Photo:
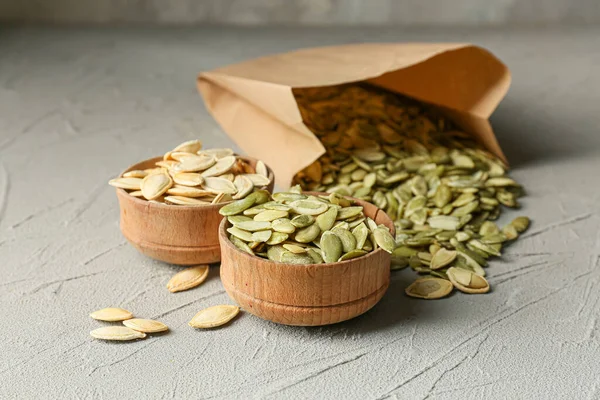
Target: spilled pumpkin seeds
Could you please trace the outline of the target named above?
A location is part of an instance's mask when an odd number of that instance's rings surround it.
[[[257,191],[244,199],[233,202],[221,208],[220,213],[227,217],[231,226],[227,228],[231,242],[242,251],[274,261],[295,264],[331,263],[360,257],[380,247],[391,254],[395,247],[395,241],[388,227],[378,224],[363,213],[363,207],[358,205],[336,193],[316,196],[302,193],[297,185],[288,192],[275,193],[271,196],[267,191]]]
[[[407,289],[407,295],[422,298],[437,298],[445,296],[449,284],[466,293],[486,293],[490,287],[484,276],[489,257],[501,255],[502,247],[519,236],[530,224],[529,218],[521,216],[500,229],[494,221],[499,217],[503,207],[519,208],[518,198],[524,194],[523,188],[506,174],[506,166],[501,160],[484,149],[473,137],[462,131],[439,113],[412,99],[365,84],[350,84],[330,87],[294,89],[294,94],[305,124],[319,139],[327,152],[295,176],[294,182],[306,190],[332,193],[342,196],[350,196],[370,202],[383,209],[395,223],[396,233],[394,243],[383,242],[379,245],[392,251],[392,271],[409,267],[423,276]],[[340,245],[328,234],[329,253],[322,255],[329,260],[338,254]],[[359,243],[373,238],[371,226],[370,232],[352,231]],[[440,279],[448,283],[434,290]]]
[[[168,326],[161,322],[148,319],[133,318],[133,314],[129,311],[121,308],[105,308],[89,314],[93,319],[109,322],[121,322],[125,326],[120,325],[106,326],[93,330],[89,333],[93,338],[110,341],[129,341],[139,339],[144,339],[148,334],[162,332],[169,330]]]
[[[162,160],[158,161],[152,169],[126,171],[121,177],[109,180],[109,184],[115,187],[127,190],[131,196],[145,199],[149,201],[172,205],[202,206],[242,199],[257,190],[266,188],[271,182],[273,178],[263,161],[258,161],[255,168],[242,158],[235,155],[232,149],[202,149],[202,143],[198,140],[192,140],[183,143],[165,154]]]

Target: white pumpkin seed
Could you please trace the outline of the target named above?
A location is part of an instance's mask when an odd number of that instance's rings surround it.
[[[194,328],[212,328],[221,326],[232,320],[239,312],[239,307],[231,305],[217,305],[200,311],[190,320],[189,325]]]
[[[90,316],[92,318],[98,320],[110,322],[121,321],[133,318],[133,314],[129,311],[121,308],[104,308],[91,313]]]
[[[159,173],[155,174],[149,175],[143,179],[141,186],[141,190],[144,197],[148,200],[153,200],[163,195],[173,185],[173,181],[170,176],[166,173]]]
[[[107,340],[114,341],[128,341],[138,339],[142,339],[146,337],[145,333],[123,326],[107,326],[105,327],[98,328],[90,332],[91,336],[97,339]]]
[[[136,331],[146,333],[155,333],[167,331],[169,329],[168,326],[158,321],[147,319],[140,319],[136,318],[132,319],[123,321],[123,324],[127,327]]]
[[[173,293],[187,290],[198,286],[206,280],[209,272],[209,265],[198,265],[196,266],[187,268],[179,272],[172,277],[167,284],[167,289]]]
[[[125,177],[112,179],[109,182],[110,185],[119,188],[130,190],[140,190],[142,181],[142,179],[134,177]]]

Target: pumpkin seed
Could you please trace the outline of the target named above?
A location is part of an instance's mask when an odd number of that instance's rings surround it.
[[[282,253],[280,259],[281,257],[281,262],[292,264],[313,264],[314,262],[313,258],[310,255],[306,254],[298,254],[291,252],[287,251],[283,253]]]
[[[343,246],[341,241],[337,235],[330,231],[327,231],[322,234],[320,242],[320,246],[322,253],[323,258],[326,263],[336,262],[341,256],[343,251]]]
[[[391,254],[395,247],[395,243],[394,239],[388,230],[383,228],[378,228],[373,231],[373,236],[378,246],[387,252]]]
[[[122,177],[125,178],[143,178],[147,176],[148,174],[148,172],[144,170],[134,170],[130,171],[123,173]]]
[[[442,298],[450,294],[453,288],[452,283],[444,279],[429,277],[418,279],[405,289],[407,296],[425,299],[437,299]]]
[[[272,245],[276,245],[282,243],[288,239],[289,235],[286,233],[279,232],[273,231],[270,237],[266,242],[266,244],[272,246]]]
[[[130,190],[140,190],[142,181],[142,179],[135,177],[125,177],[121,178],[117,178],[109,180],[110,185],[115,187]]]
[[[177,146],[171,151],[173,152],[178,152],[195,153],[199,151],[202,147],[202,143],[200,140],[194,139],[196,140],[191,140],[184,142]]]
[[[315,222],[315,218],[311,215],[302,214],[296,216],[292,218],[291,223],[291,224],[297,228],[304,228],[308,226],[313,224]]]
[[[219,177],[205,177],[203,182],[202,188],[209,192],[218,194],[219,193],[236,194],[237,190],[234,184],[230,181],[226,179]]]
[[[168,326],[158,321],[147,319],[142,319],[136,318],[132,319],[123,321],[123,324],[127,327],[136,331],[146,333],[154,333],[166,331],[169,329]]]
[[[278,219],[283,218],[288,216],[288,211],[267,210],[259,213],[254,216],[254,220],[257,221],[270,221],[268,222]]]
[[[283,247],[287,250],[295,254],[302,254],[307,252],[307,249],[304,247],[289,243],[285,244],[283,244]]]
[[[209,168],[203,171],[201,175],[203,177],[213,177],[221,175],[226,173],[236,164],[237,160],[235,156],[227,156],[217,160],[216,163]]]
[[[224,206],[219,210],[219,213],[224,216],[230,216],[238,214],[251,207],[255,204],[256,199],[252,196],[248,196],[248,197],[235,201]]]
[[[326,231],[331,229],[335,223],[337,217],[338,211],[335,207],[329,207],[329,209],[316,217],[316,222],[319,227],[322,231]]]
[[[244,176],[248,178],[252,182],[254,186],[259,187],[261,187],[266,186],[270,184],[270,179],[267,177],[263,175],[259,174],[245,174]]]
[[[196,173],[184,172],[178,172],[173,175],[173,180],[176,184],[186,186],[199,186],[204,182],[204,178],[200,174]]]
[[[198,286],[206,280],[209,272],[209,265],[198,265],[193,267],[187,268],[179,272],[172,277],[167,284],[167,289],[173,293],[187,290]]]
[[[146,337],[145,333],[123,326],[108,326],[104,327],[98,328],[90,332],[91,336],[97,339],[115,341],[126,341],[138,339],[142,339]]]
[[[448,265],[454,261],[457,255],[457,252],[452,250],[448,250],[444,248],[440,248],[433,256],[430,264],[432,270],[440,269]]]
[[[257,231],[265,230],[271,228],[271,223],[267,221],[258,221],[252,220],[250,221],[243,221],[239,222],[234,226],[236,227],[243,230],[252,232]]]
[[[217,305],[200,311],[190,320],[189,325],[194,328],[212,328],[221,326],[227,323],[237,316],[239,312],[239,307],[231,305]]]
[[[254,255],[254,252],[246,242],[233,235],[234,236],[230,236],[230,239],[233,244],[239,249],[251,255]]]
[[[91,313],[90,316],[92,318],[98,320],[110,322],[121,321],[133,318],[133,314],[129,311],[121,308],[104,308]]]
[[[204,197],[211,194],[210,192],[194,187],[175,185],[167,190],[166,193],[173,196],[194,197]]]
[[[306,200],[297,200],[290,203],[291,209],[298,214],[311,216],[318,215],[326,211],[327,211],[328,207],[326,203],[318,202],[320,201]]]
[[[296,227],[289,219],[285,218],[281,218],[273,221],[272,220],[271,227],[274,231],[283,233],[288,234],[295,232],[296,228]]]
[[[446,272],[450,281],[457,289],[465,293],[475,294],[486,293],[489,291],[489,284],[486,279],[470,271],[460,268],[452,267]]]
[[[268,178],[268,171],[266,165],[260,160],[258,160],[256,166],[256,173]]]
[[[163,199],[169,204],[185,205],[192,206],[201,206],[206,205],[211,203],[206,201],[205,201],[194,198],[183,196],[167,196]]]
[[[530,223],[530,219],[529,218],[524,216],[522,216],[515,218],[511,223],[511,225],[515,228],[518,233],[523,233],[528,228]]]
[[[209,149],[199,150],[197,152],[198,155],[209,155],[215,157],[216,159],[220,159],[229,156],[234,155],[234,153],[232,149],[226,148],[217,148],[213,149]]]
[[[252,241],[255,242],[266,242],[269,240],[273,233],[271,230],[264,230],[262,231],[253,232],[252,235]]]
[[[241,199],[245,197],[253,191],[254,185],[250,179],[243,175],[238,175],[234,177],[233,183],[237,191],[232,197],[234,200]]]
[[[191,154],[187,156],[182,158],[179,162],[175,164],[171,164],[166,167],[173,167],[175,170],[185,172],[194,172],[203,171],[214,165],[217,161],[216,158],[210,155],[193,155]],[[169,163],[168,161],[164,161],[161,163]]]

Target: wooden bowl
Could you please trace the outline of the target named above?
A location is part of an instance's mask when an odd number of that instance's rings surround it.
[[[389,286],[390,276],[390,254],[380,248],[361,257],[340,262],[332,263],[298,265],[276,262],[251,255],[238,249],[229,239],[226,229],[231,226],[225,218],[219,226],[219,238],[221,245],[221,264],[220,273],[222,282],[229,296],[247,311],[261,318],[282,324],[301,326],[316,326],[332,324],[353,318],[369,310],[381,299]],[[358,204],[364,206],[364,213],[380,224],[384,224],[395,234],[394,224],[384,211],[372,204],[352,198]]]
[[[220,254],[218,234],[219,224],[223,218],[218,212],[220,208],[229,202],[212,205],[196,206],[170,205],[150,202],[130,195],[123,189],[117,188],[116,191],[120,207],[120,227],[124,236],[138,251],[152,258],[174,264],[187,265],[212,263],[220,261]],[[152,168],[163,157],[157,157],[143,161],[128,168],[124,173],[131,170]],[[272,192],[274,181],[273,171],[267,167],[272,182],[266,189]],[[240,157],[255,167],[257,160],[249,157]]]

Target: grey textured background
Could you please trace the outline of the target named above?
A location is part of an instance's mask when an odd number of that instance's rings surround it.
[[[600,2],[596,0],[287,0],[0,0],[0,19],[13,21],[64,23],[109,23],[188,24],[283,25],[403,25],[503,25],[526,24],[571,24],[596,23],[600,21]]]
[[[600,196],[598,173],[600,169],[600,77],[598,73],[600,29],[493,30],[303,29],[40,29],[0,29],[0,399],[105,399],[125,398],[280,399],[600,399],[600,290]],[[286,327],[263,321],[245,312],[223,329],[193,330],[186,324],[199,309],[231,301],[223,290],[216,267],[201,287],[174,295],[164,285],[179,268],[148,259],[129,246],[119,232],[117,199],[107,180],[132,163],[161,153],[186,139],[200,137],[208,147],[233,145],[205,110],[193,84],[198,71],[258,56],[301,47],[367,41],[399,41],[471,41],[489,48],[512,68],[514,85],[491,120],[513,168],[512,175],[529,190],[521,211],[506,213],[503,222],[521,213],[532,217],[532,228],[487,269],[494,291],[485,295],[455,294],[438,302],[407,298],[402,291],[415,276],[409,269],[393,274],[390,290],[375,308],[355,320],[323,328]],[[90,339],[89,331],[105,324],[88,318],[90,311],[109,306],[123,306],[141,317],[160,319],[171,327],[170,333],[131,343],[109,343]]]

